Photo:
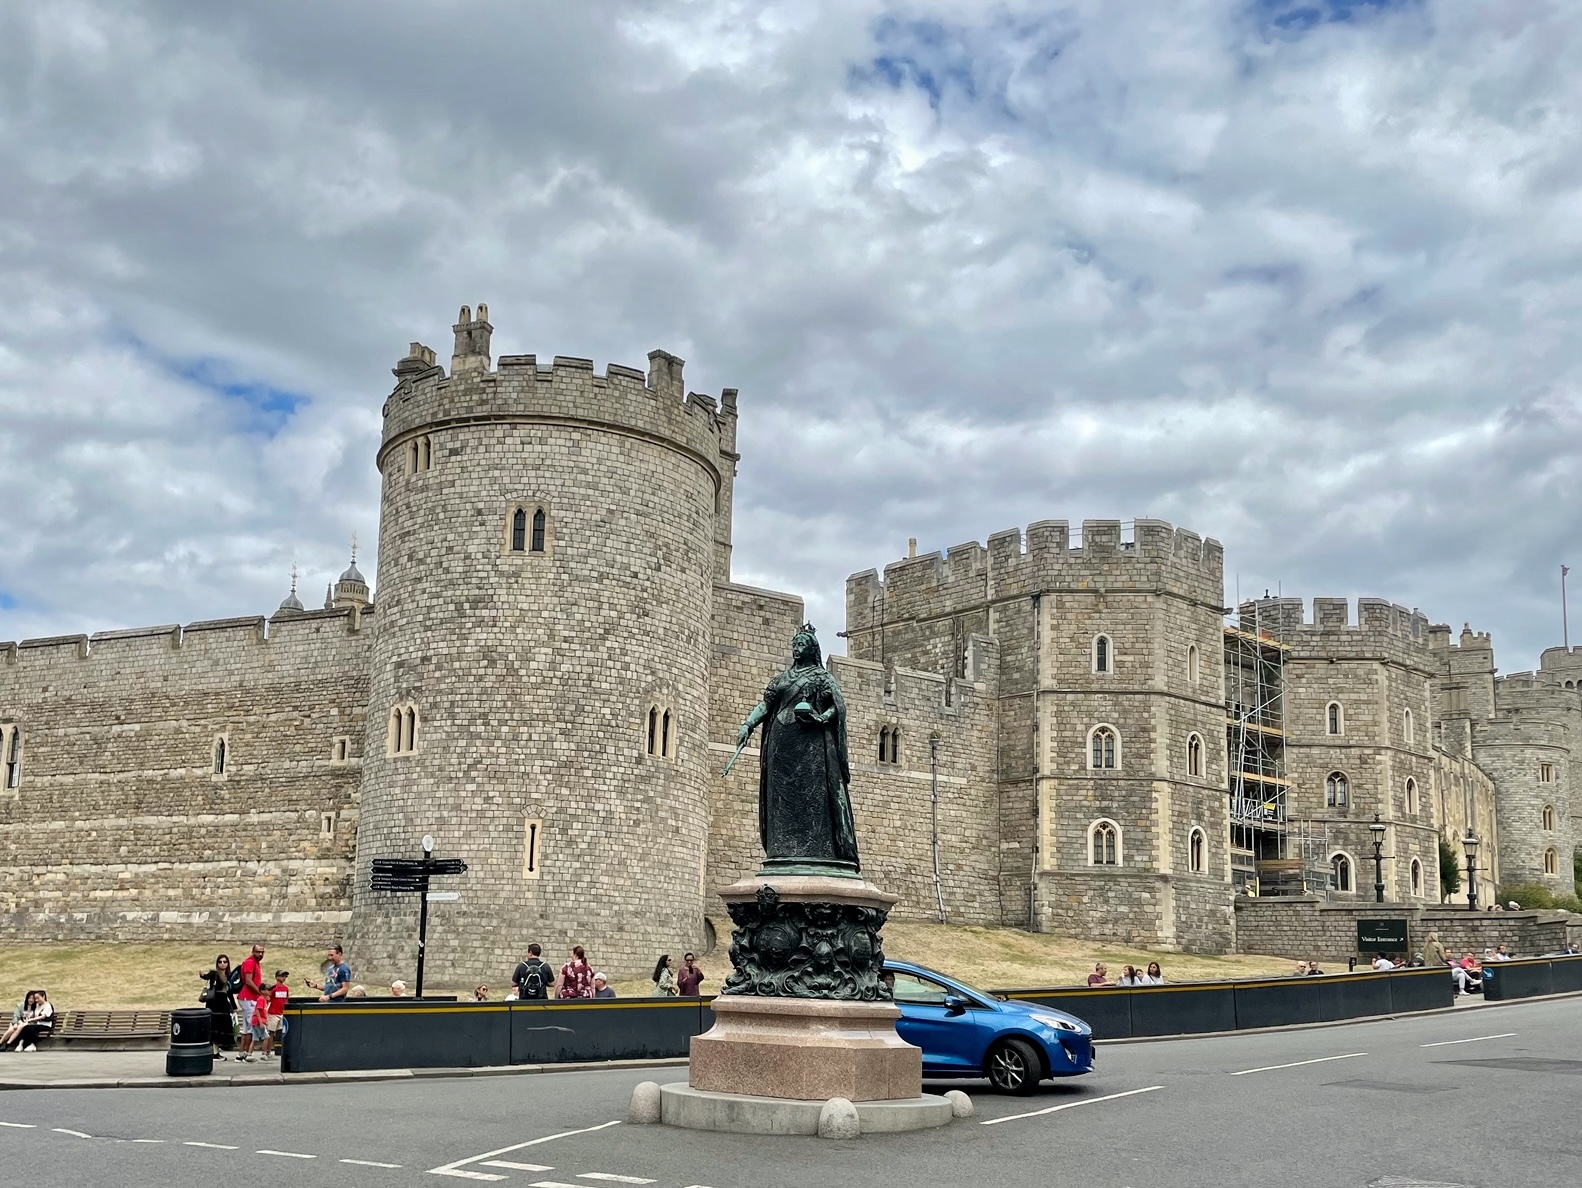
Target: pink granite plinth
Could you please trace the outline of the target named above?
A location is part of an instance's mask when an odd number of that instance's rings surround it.
[[[855,1102],[915,1099],[921,1096],[921,1050],[904,1042],[894,1029],[901,1012],[893,1004],[724,995],[712,1001],[715,1023],[710,1031],[691,1040],[690,1085],[700,1091],[807,1100],[826,1100],[839,1096]]]

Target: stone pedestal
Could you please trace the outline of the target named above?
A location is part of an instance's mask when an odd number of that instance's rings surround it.
[[[692,1041],[689,1082],[695,1090],[816,1101],[839,1097],[858,1102],[917,1098],[921,1093],[921,1050],[904,1042],[894,1029],[901,1012],[892,1004],[799,999],[719,996],[714,1001],[715,1027]]]

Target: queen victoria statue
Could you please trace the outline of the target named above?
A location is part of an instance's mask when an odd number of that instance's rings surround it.
[[[761,724],[759,814],[760,839],[766,856],[764,873],[857,876],[859,862],[850,796],[846,705],[837,681],[824,665],[814,627],[806,623],[793,638],[791,665],[771,681],[738,733],[738,749],[745,746],[755,728]]]

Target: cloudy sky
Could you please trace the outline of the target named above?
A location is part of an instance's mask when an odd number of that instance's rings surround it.
[[[53,0],[0,13],[0,640],[271,611],[297,562],[310,605],[344,564],[350,534],[376,538],[378,410],[409,339],[447,349],[457,306],[488,301],[498,353],[571,354],[641,366],[654,346],[684,356],[690,388],[742,390],[736,578],[805,594],[819,623],[839,624],[845,575],[901,557],[911,535],[925,552],[1043,518],[1160,516],[1225,542],[1227,594],[1378,595],[1495,633],[1502,669],[1528,668],[1560,635],[1558,565],[1582,560],[1578,505],[1582,367],[1582,6],[1569,0],[1088,0],[1057,4],[855,0],[450,3],[442,0],[234,5]]]

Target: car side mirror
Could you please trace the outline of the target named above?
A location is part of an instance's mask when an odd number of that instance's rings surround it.
[[[965,1013],[969,1005],[968,1000],[958,995],[947,994],[944,1000],[944,1004],[949,1014],[958,1015]]]

